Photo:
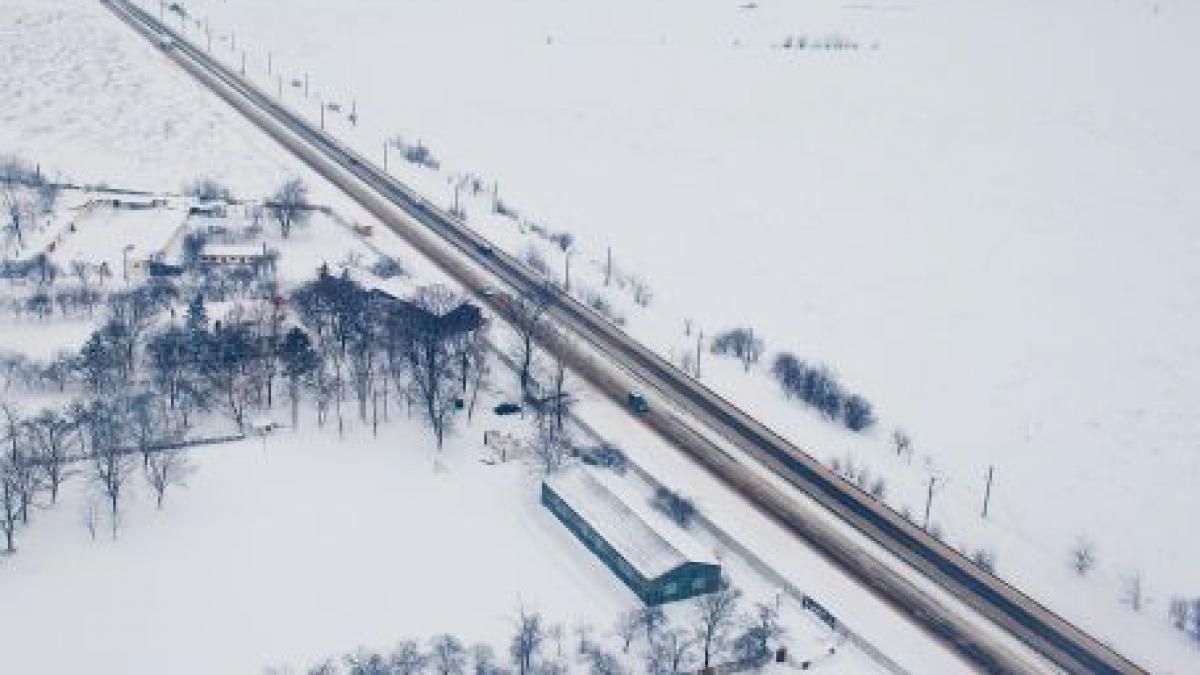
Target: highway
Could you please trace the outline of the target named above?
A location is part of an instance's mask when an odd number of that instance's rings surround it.
[[[1046,669],[998,643],[960,608],[947,605],[871,554],[829,521],[831,513],[1062,669],[1075,673],[1141,673],[1145,671],[1010,585],[978,568],[975,564],[827,469],[812,457],[624,333],[580,303],[349,148],[306,121],[159,22],[154,16],[123,0],[103,0],[118,17],[153,43],[166,55],[470,289],[497,286],[548,299],[548,315],[576,341],[555,341],[572,368],[598,389],[622,403],[632,387],[647,394],[651,410],[637,417],[759,508],[828,557],[844,571],[953,648],[982,671],[1000,673],[1036,672]],[[721,447],[714,434],[766,467],[828,511],[807,506],[774,485]],[[481,297],[499,311],[505,310],[497,297]]]

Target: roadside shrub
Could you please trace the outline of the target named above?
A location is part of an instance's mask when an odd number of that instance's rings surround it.
[[[493,209],[494,213],[512,220],[519,220],[519,213],[505,202],[499,198],[496,198],[493,203]]]
[[[872,426],[876,421],[872,405],[861,396],[844,392],[835,375],[825,366],[810,366],[792,354],[784,352],[777,355],[772,364],[771,373],[788,398],[798,398],[818,410],[829,420],[841,419],[846,428],[859,433]]]
[[[389,256],[382,256],[372,264],[370,268],[371,273],[382,279],[388,279],[403,276],[404,271],[398,260]]]
[[[855,432],[860,432],[873,425],[875,421],[871,404],[858,395],[851,395],[845,401],[843,407],[843,421],[846,427]]]
[[[218,201],[229,202],[232,198],[231,191],[226,187],[214,179],[209,177],[199,177],[184,187],[184,194],[197,200],[206,201]]]
[[[543,276],[549,276],[549,267],[542,253],[536,248],[532,246],[528,246],[521,252],[521,261],[525,263],[528,267]]]
[[[712,354],[736,357],[743,362],[744,367],[748,370],[751,365],[758,362],[764,350],[764,344],[762,339],[755,336],[753,330],[747,327],[739,327],[720,333],[713,337],[710,347]]]
[[[992,551],[985,549],[977,549],[971,556],[971,560],[982,569],[990,574],[995,574],[995,568],[996,560],[995,555]]]

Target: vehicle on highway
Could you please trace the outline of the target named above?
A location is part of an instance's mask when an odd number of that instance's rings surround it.
[[[636,413],[641,414],[648,412],[649,407],[647,400],[644,395],[635,391],[628,394],[628,405],[631,410]]]
[[[477,246],[479,252],[484,255],[489,256],[493,256],[495,252],[494,248],[490,244],[482,243]]]

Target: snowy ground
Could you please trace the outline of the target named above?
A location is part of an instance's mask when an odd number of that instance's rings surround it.
[[[249,73],[315,118],[322,100],[358,111],[358,125],[327,110],[327,126],[379,157],[383,138],[421,139],[443,163],[440,174],[390,161],[404,177],[450,204],[452,175],[476,172],[528,220],[581,237],[572,272],[594,286],[594,267],[610,244],[622,267],[648,280],[656,293],[651,313],[617,300],[633,332],[668,355],[685,350],[684,318],[710,333],[741,322],[755,327],[774,348],[833,365],[846,385],[873,400],[884,419],[865,439],[835,430],[735,367],[713,366],[703,376],[824,460],[850,457],[889,479],[891,504],[920,513],[929,475],[943,479],[932,516],[955,546],[995,551],[1000,573],[1141,660],[1166,667],[1194,657],[1194,648],[1165,626],[1167,598],[1197,593],[1200,578],[1183,562],[1200,556],[1196,539],[1176,536],[1194,509],[1200,425],[1188,393],[1200,383],[1197,199],[1200,141],[1192,123],[1200,109],[1187,65],[1195,60],[1196,6],[1182,2],[1016,2],[990,8],[936,0],[899,4],[760,2],[752,11],[735,2],[588,3],[362,2],[359,11],[304,1],[282,21],[273,2],[185,3],[207,21],[214,51],[238,65],[244,49]],[[531,242],[503,218],[487,218],[485,198],[471,210],[471,223],[519,252]],[[1065,561],[1080,536],[1095,541],[1101,563],[1090,579],[1071,578]],[[1121,580],[1140,570],[1151,601],[1141,618],[1120,606]],[[896,460],[886,447],[893,427],[908,429],[918,448],[912,465]],[[998,477],[989,521],[977,518],[988,465]],[[806,49],[782,49],[787,36],[806,38]],[[184,24],[200,45],[208,41],[201,26]],[[309,97],[291,84],[309,75]]]
[[[449,202],[448,174],[471,170],[500,181],[502,198],[530,219],[583,238],[571,274],[595,287],[604,247],[612,244],[620,266],[650,280],[656,295],[649,314],[610,290],[634,332],[667,354],[683,349],[682,319],[690,317],[708,332],[745,321],[766,335],[770,346],[834,364],[846,384],[876,402],[885,420],[873,438],[845,435],[779,398],[764,379],[708,362],[703,376],[821,457],[851,455],[890,478],[893,505],[920,508],[927,461],[949,481],[934,505],[951,543],[997,550],[1000,572],[1159,670],[1185,672],[1195,649],[1164,628],[1163,607],[1170,594],[1197,594],[1195,538],[1179,537],[1195,504],[1197,422],[1185,393],[1200,381],[1196,329],[1196,202],[1187,184],[1197,173],[1194,90],[1178,82],[1195,46],[1186,36],[1195,8],[1179,3],[1020,3],[1000,9],[931,2],[887,6],[763,3],[753,12],[729,3],[565,5],[540,1],[506,4],[458,0],[444,3],[368,3],[361,14],[308,1],[285,22],[271,3],[185,3],[212,13],[214,45],[228,49],[230,24],[266,88],[265,51],[286,78],[312,76],[311,113],[319,99],[357,102],[358,128],[331,113],[330,124],[374,156],[384,136],[424,139],[444,164],[441,174],[404,167],[404,177]],[[151,64],[154,53],[90,1],[21,0],[0,7],[0,150],[27,155],[75,179],[170,190],[199,174],[212,174],[254,197],[304,169],[177,72]],[[1066,578],[1066,552],[1078,534],[1097,540],[1102,561],[1093,580]],[[1142,569],[1153,602],[1139,618],[1117,604],[1119,576]],[[474,203],[471,223],[519,251],[533,240]],[[892,425],[908,428],[919,447],[913,468],[893,460],[885,447]],[[788,34],[856,42],[858,50],[778,50]],[[988,463],[999,471],[991,522],[973,519]],[[318,186],[318,197],[357,217],[346,201]],[[434,59],[448,44],[464,57]],[[394,67],[358,68],[370,58]],[[285,79],[286,100],[300,101]],[[1121,35],[1117,50],[1102,35]]]

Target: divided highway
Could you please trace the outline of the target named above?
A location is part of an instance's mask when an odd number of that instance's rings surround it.
[[[826,555],[859,582],[868,587],[985,672],[1037,672],[1038,666],[995,641],[959,608],[947,606],[879,560],[828,522],[829,514],[810,508],[772,485],[693,426],[693,419],[765,466],[833,514],[1061,668],[1074,673],[1143,673],[1142,669],[1005,582],[989,574],[852,485],[828,471],[812,457],[684,373],[503,252],[355,152],[312,125],[169,29],[152,15],[124,0],[103,0],[116,15],[252,121],[467,286],[477,290],[486,285],[505,285],[520,294],[548,296],[553,318],[588,347],[560,343],[574,369],[621,403],[632,385],[650,394],[650,411],[640,418],[760,509]],[[671,412],[672,405],[688,413],[688,421]],[[614,364],[629,376],[612,373]]]

